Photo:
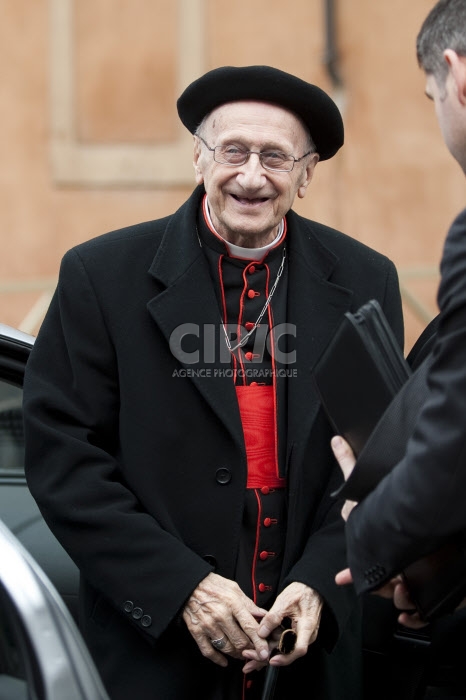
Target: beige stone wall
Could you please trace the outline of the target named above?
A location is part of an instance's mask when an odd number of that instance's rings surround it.
[[[183,87],[205,70],[221,65],[272,64],[318,84],[332,93],[342,108],[346,129],[346,145],[333,160],[319,164],[309,194],[295,206],[298,212],[336,227],[389,255],[398,266],[403,286],[407,330],[406,351],[435,310],[438,263],[446,228],[464,203],[464,177],[442,144],[433,108],[424,95],[424,78],[415,61],[415,35],[434,0],[392,0],[388,3],[371,0],[335,0],[339,66],[344,88],[335,92],[325,67],[324,0],[254,0],[66,0],[0,0],[0,115],[0,231],[2,247],[0,258],[0,320],[34,333],[39,327],[64,252],[73,244],[112,229],[170,213],[184,201],[194,185],[190,137],[177,120],[175,102]]]

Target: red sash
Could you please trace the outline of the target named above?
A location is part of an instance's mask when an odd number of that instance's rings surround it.
[[[270,385],[254,385],[236,386],[236,390],[242,423],[246,449],[248,473],[247,488],[283,488],[286,480],[278,476],[276,413],[274,387]]]

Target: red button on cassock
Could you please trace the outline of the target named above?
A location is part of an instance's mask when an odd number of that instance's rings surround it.
[[[260,292],[256,292],[255,290],[250,289],[247,294],[247,296],[251,299],[257,296],[260,296]]]
[[[266,486],[265,486],[260,489],[262,494],[265,495],[269,494],[270,492],[270,487]]]
[[[273,524],[277,524],[277,519],[268,517],[266,517],[263,522],[263,524],[265,527],[269,527]]]

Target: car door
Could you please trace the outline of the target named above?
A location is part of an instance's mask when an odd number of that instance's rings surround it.
[[[25,365],[34,342],[34,337],[0,323],[0,517],[8,527],[35,559],[57,589],[75,619],[77,618],[77,601],[79,581],[79,574],[77,568],[46,525],[34,500],[28,490],[24,473],[24,442],[22,416],[22,389]]]
[[[74,620],[58,592],[27,550],[0,519],[0,700],[109,700],[98,672]]]

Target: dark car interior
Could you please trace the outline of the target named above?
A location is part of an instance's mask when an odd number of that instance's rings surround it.
[[[0,385],[0,462],[2,473],[6,476],[9,472],[12,476],[22,472],[22,466],[24,462],[24,442],[21,405],[22,396],[22,392],[19,387],[3,382]]]
[[[19,619],[10,605],[3,587],[0,587],[0,700],[22,700],[28,697],[27,691],[26,672],[24,664],[24,654],[21,653],[25,643],[25,634]]]

